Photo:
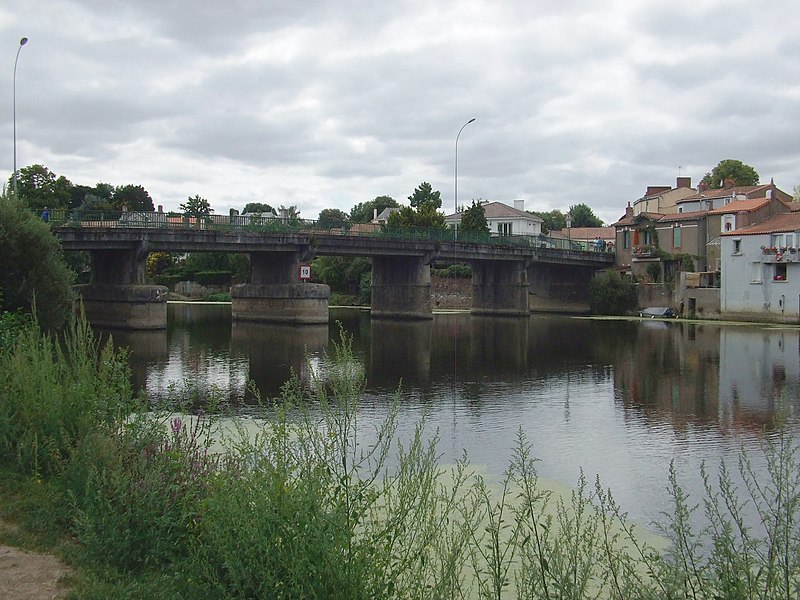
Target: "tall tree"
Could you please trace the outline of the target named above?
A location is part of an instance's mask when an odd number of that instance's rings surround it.
[[[370,201],[357,204],[350,211],[350,220],[354,223],[368,223],[374,218],[375,210],[379,214],[387,208],[399,208],[400,204],[390,196],[379,196]]]
[[[759,175],[752,166],[745,164],[738,160],[732,159],[726,159],[719,162],[713,170],[705,175],[700,183],[706,184],[713,189],[719,189],[724,187],[726,180],[731,180],[735,186],[746,186],[757,185],[759,182]]]
[[[485,210],[483,204],[479,201],[473,200],[472,205],[463,211],[460,227],[461,232],[465,233],[469,232],[473,233],[490,235],[490,229],[485,214]]]
[[[542,211],[526,211],[543,219],[542,229],[542,233],[546,234],[552,231],[562,229],[566,227],[566,216],[562,211],[555,209],[548,212]]]
[[[603,222],[593,212],[591,208],[585,204],[577,204],[570,207],[572,227],[603,227]]]
[[[24,167],[20,170],[17,181],[17,187],[20,198],[31,208],[41,209],[46,206],[50,208],[66,208],[70,205],[73,184],[63,176],[58,176],[43,165],[35,164]],[[13,176],[9,180],[9,189],[13,188]]]
[[[326,228],[328,229],[336,227],[343,227],[344,223],[349,222],[349,216],[340,209],[330,208],[328,209],[324,209],[319,213],[318,224],[321,228]]]
[[[189,197],[186,203],[181,204],[179,209],[189,216],[202,217],[207,217],[214,212],[208,200],[197,195],[194,197]]]
[[[416,209],[422,206],[426,206],[430,205],[437,209],[441,208],[442,204],[441,196],[439,191],[434,191],[430,183],[426,182],[422,182],[414,191],[412,195],[408,197],[411,207]]]
[[[246,204],[243,209],[243,213],[264,215],[262,214],[275,214],[275,210],[271,205],[264,203],[251,202]]]
[[[152,199],[149,194],[141,185],[127,185],[115,188],[112,199],[114,207],[121,211],[124,208],[131,211],[154,211],[155,207]]]

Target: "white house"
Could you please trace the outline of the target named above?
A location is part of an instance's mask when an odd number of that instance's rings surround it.
[[[723,233],[720,239],[721,284],[720,289],[720,311],[723,316],[786,322],[800,322],[800,211],[775,215],[767,220],[752,226]]]
[[[524,199],[514,200],[514,207],[498,202],[489,202],[483,203],[487,223],[492,234],[496,236],[518,235],[537,236],[541,234],[543,221],[540,217],[524,211]],[[445,216],[446,225],[460,224],[464,211]]]

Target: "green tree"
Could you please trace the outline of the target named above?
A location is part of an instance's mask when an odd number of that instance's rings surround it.
[[[542,225],[542,233],[546,234],[552,231],[562,229],[566,227],[566,216],[562,211],[555,209],[548,212],[542,211],[525,211],[540,217],[544,221]]]
[[[603,222],[593,212],[591,208],[585,204],[577,204],[577,205],[570,206],[569,212],[571,213],[572,227],[603,227]]]
[[[732,159],[724,159],[718,163],[711,172],[705,174],[700,183],[706,184],[713,189],[719,189],[724,187],[726,180],[732,180],[734,185],[739,186],[750,186],[759,184],[759,175],[752,166],[745,164],[738,160]]]
[[[389,215],[388,223],[390,226],[407,227],[419,227],[437,229],[446,229],[445,220],[445,215],[437,210],[433,204],[420,206],[417,210],[407,206],[401,207],[400,211],[394,212]]]
[[[463,212],[460,227],[461,233],[472,233],[490,235],[490,229],[486,219],[484,205],[479,201],[473,200],[472,205]]]
[[[441,208],[442,202],[439,191],[433,191],[430,183],[426,182],[422,182],[414,191],[412,195],[408,197],[411,207],[417,209],[424,206],[433,206],[435,210]]]
[[[390,196],[379,196],[370,201],[357,204],[350,211],[350,220],[354,223],[369,223],[373,218],[376,210],[378,214],[387,208],[399,208],[400,204]]]
[[[50,208],[67,208],[72,198],[72,183],[63,176],[58,176],[43,165],[35,164],[21,168],[18,176],[17,187],[20,198],[31,208],[42,209],[46,206]],[[9,181],[9,189],[13,189],[13,174]]]
[[[66,323],[72,311],[72,275],[64,262],[60,245],[47,226],[35,215],[31,213],[21,199],[15,198],[10,194],[3,194],[0,199],[0,306],[3,310],[11,312],[18,310],[31,313],[35,302],[37,316],[41,327],[50,330],[58,329]]]
[[[614,271],[608,271],[592,279],[590,283],[591,312],[595,314],[614,315],[625,315],[635,310],[637,306],[637,293],[635,284],[629,278],[624,278]]]
[[[246,204],[243,209],[243,213],[254,214],[275,214],[275,210],[271,205],[264,203],[251,202]]]
[[[349,218],[347,214],[341,210],[333,208],[328,209],[324,209],[319,213],[318,222],[319,227],[327,229],[343,227],[345,223],[349,222]]]
[[[197,195],[196,196],[188,198],[187,202],[180,205],[179,207],[181,211],[190,216],[201,217],[208,217],[214,212],[208,200]]]
[[[132,211],[155,211],[153,200],[148,193],[141,185],[129,185],[131,184],[115,188],[112,199],[113,205],[117,210],[125,209]]]

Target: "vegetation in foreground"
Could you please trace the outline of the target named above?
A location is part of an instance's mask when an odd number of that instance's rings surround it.
[[[296,379],[287,382],[279,399],[263,404],[269,418],[261,425],[239,420],[223,431],[216,417],[153,413],[132,396],[126,357],[110,344],[100,347],[84,322],[71,327],[60,341],[42,333],[35,323],[18,326],[0,353],[0,518],[16,520],[39,543],[60,548],[60,553],[77,568],[72,595],[76,598],[619,598],[796,598],[800,592],[800,476],[796,447],[787,433],[765,441],[766,471],[761,473],[743,453],[737,469],[742,485],[723,464],[715,474],[704,471],[707,493],[699,502],[685,495],[673,469],[668,475],[674,510],[660,525],[670,545],[662,553],[643,542],[608,490],[581,477],[571,495],[563,498],[541,487],[529,442],[520,431],[506,474],[494,485],[469,469],[466,459],[449,468],[439,464],[436,437],[420,422],[410,440],[397,439],[395,416],[390,416],[364,443],[360,440],[357,403],[364,387],[363,374],[344,339],[331,363],[327,378],[304,390]],[[700,530],[692,526],[694,513],[703,513],[708,526]],[[757,515],[753,527],[745,514]]]

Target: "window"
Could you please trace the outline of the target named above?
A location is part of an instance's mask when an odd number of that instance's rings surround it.
[[[675,225],[673,228],[673,248],[680,248],[681,244],[681,229],[680,225]]]
[[[621,233],[623,233],[622,245],[623,249],[628,249],[630,246],[630,232],[629,230],[625,230]]]
[[[497,228],[498,234],[502,236],[507,236],[512,235],[512,223],[508,222],[503,223],[498,223]]]
[[[733,242],[733,254],[736,255],[740,255],[741,253],[741,239],[734,239]]]
[[[759,262],[753,262],[751,265],[751,283],[762,283],[762,279],[763,263]]]
[[[772,245],[777,248],[780,248],[786,246],[784,234],[773,234],[772,239]]]
[[[773,279],[775,281],[786,281],[787,277],[787,263],[775,263],[775,273]]]
[[[735,215],[724,215],[722,222],[722,231],[724,232],[731,231],[735,229]]]

